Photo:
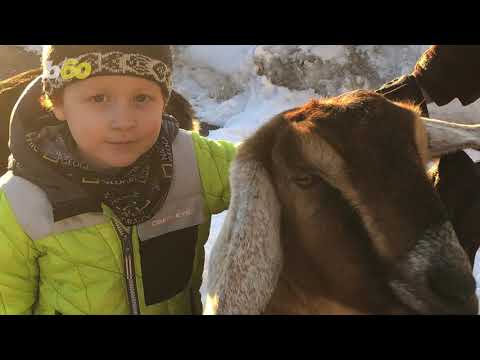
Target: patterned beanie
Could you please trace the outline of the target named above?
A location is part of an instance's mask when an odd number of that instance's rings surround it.
[[[172,88],[172,53],[170,45],[44,45],[42,59],[42,79],[44,93],[52,99],[68,84],[95,76],[108,75],[125,75],[141,77],[155,82],[161,87],[164,96],[165,104],[167,104]]]

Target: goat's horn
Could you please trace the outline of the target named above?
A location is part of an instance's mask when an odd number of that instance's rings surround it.
[[[256,160],[241,160],[237,158],[232,165],[230,178],[232,196],[227,216],[210,254],[206,287],[207,295],[204,310],[204,315],[221,314],[259,314],[263,312],[275,290],[282,265],[282,251],[280,239],[280,205],[266,169]]]
[[[480,150],[480,124],[474,125],[469,125],[450,122],[422,117],[429,137],[429,147],[432,157],[439,157],[444,154],[449,153],[468,148]]]

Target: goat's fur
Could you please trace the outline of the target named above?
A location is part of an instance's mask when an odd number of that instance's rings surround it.
[[[255,313],[257,309],[266,307],[266,300],[272,296],[272,291],[278,280],[282,261],[282,250],[280,244],[276,240],[280,235],[280,210],[275,192],[267,182],[268,176],[263,166],[255,161],[245,161],[239,160],[232,170],[235,175],[231,179],[231,186],[235,188],[241,187],[240,191],[234,193],[231,199],[231,208],[225,221],[237,224],[237,227],[223,227],[220,237],[233,240],[228,242],[223,242],[215,247],[215,254],[210,265],[219,271],[211,281],[211,286],[216,287],[216,283],[228,285],[220,287],[214,298],[209,299],[209,304],[220,304],[216,309],[210,308],[205,309],[206,314],[217,310],[227,314]],[[264,240],[253,242],[245,241],[251,238]],[[221,260],[227,258],[227,263]]]
[[[232,200],[229,213],[210,256],[208,267],[206,314],[314,313],[409,313],[414,307],[420,313],[457,311],[470,313],[477,304],[473,294],[475,284],[468,267],[468,259],[459,245],[440,200],[434,191],[425,172],[425,167],[431,156],[463,146],[463,137],[455,133],[452,142],[444,142],[436,138],[437,134],[449,135],[450,124],[423,118],[409,104],[394,104],[377,94],[361,90],[332,99],[315,100],[304,106],[281,113],[261,128],[241,146],[231,172]],[[455,283],[456,306],[444,304],[445,286],[429,285],[431,268],[437,273],[450,269],[449,283]],[[321,245],[303,239],[320,237]],[[435,258],[441,254],[444,265],[435,264]],[[468,144],[479,146],[476,134]],[[454,126],[466,132],[479,129]],[[313,181],[322,186],[309,188]],[[299,185],[307,187],[308,191],[298,190]],[[397,272],[387,283],[386,278]]]

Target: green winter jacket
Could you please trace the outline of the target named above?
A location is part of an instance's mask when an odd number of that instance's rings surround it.
[[[103,214],[84,214],[53,224],[51,210],[40,188],[23,179],[14,176],[9,172],[0,179],[0,314],[130,314],[130,309],[127,290],[122,244],[112,222],[112,212],[107,207],[103,207]],[[229,166],[236,152],[234,144],[221,141],[211,141],[195,133],[181,131],[182,138],[189,143],[197,165],[201,203],[203,213],[202,221],[196,228],[195,244],[180,246],[182,237],[170,238],[169,243],[161,237],[142,253],[140,245],[141,241],[138,228],[134,226],[132,238],[134,266],[140,314],[201,314],[202,306],[199,293],[204,265],[204,244],[208,240],[211,215],[221,212],[228,208],[230,196],[229,179]],[[147,305],[142,268],[142,254],[154,255],[156,271],[151,278],[152,287],[160,287],[161,295]],[[182,166],[182,161],[174,158],[174,166]],[[182,272],[188,276],[182,280],[176,274]],[[35,199],[28,198],[29,191],[33,191]]]

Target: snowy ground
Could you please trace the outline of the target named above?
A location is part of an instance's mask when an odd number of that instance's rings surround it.
[[[257,76],[254,64],[259,55],[270,56],[263,47],[248,45],[246,46],[189,46],[182,50],[179,57],[182,65],[178,67],[175,79],[175,87],[192,101],[200,118],[224,128],[210,132],[209,138],[229,140],[237,143],[254,132],[258,127],[272,116],[282,111],[303,103],[318,95],[311,89],[298,91],[275,85],[265,76]],[[475,122],[476,117],[480,122],[480,102],[464,107],[456,100],[450,104],[440,108],[433,105],[429,107],[432,116],[444,119],[458,119],[458,121]],[[392,56],[399,55],[389,50],[390,58],[377,56],[375,64],[379,67],[378,72],[394,76],[399,75],[411,66],[397,66],[397,73],[391,71]],[[213,217],[210,237],[205,247],[207,259],[225,217],[226,212]],[[337,46],[315,46],[311,51],[328,59],[342,56],[342,50]],[[480,255],[477,256],[474,272],[478,284],[480,284]],[[480,152],[469,150],[469,155],[476,160],[480,160]],[[419,51],[427,47],[422,45],[414,54],[415,58],[409,59],[410,63],[414,62]],[[337,93],[348,89],[337,87]],[[480,285],[476,290],[480,297]],[[204,286],[201,291],[205,297]],[[204,278],[208,275],[205,271]]]

